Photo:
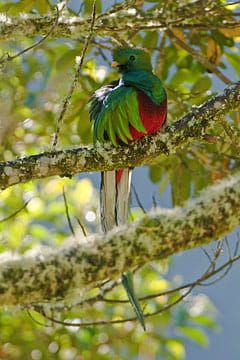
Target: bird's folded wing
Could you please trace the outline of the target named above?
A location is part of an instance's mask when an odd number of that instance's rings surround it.
[[[140,132],[146,133],[146,130],[143,125],[139,113],[139,107],[136,88],[123,85],[120,85],[111,90],[102,103],[101,109],[98,115],[96,116],[94,126],[94,140],[102,142],[109,140],[116,146],[119,141],[126,143],[133,139],[130,130],[131,126]]]

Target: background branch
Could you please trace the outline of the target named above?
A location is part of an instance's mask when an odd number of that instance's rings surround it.
[[[111,8],[105,13],[97,16],[94,28],[98,36],[109,36],[110,33],[117,33],[129,31],[152,30],[164,30],[168,28],[194,29],[205,30],[214,29],[239,28],[239,22],[229,19],[229,14],[225,9],[224,5],[216,0],[214,5],[212,0],[205,0],[203,1],[198,1],[186,6],[181,5],[160,10],[142,12],[139,6],[131,6],[133,2]],[[54,17],[52,14],[43,16],[28,14],[22,14],[15,16],[4,16],[0,17],[0,38],[3,40],[9,40],[31,36],[35,36],[48,31],[54,21]],[[87,19],[80,16],[69,16],[65,14],[59,18],[58,26],[53,32],[52,37],[71,38],[85,37],[88,34],[91,18]],[[219,20],[216,13],[216,6],[222,8],[224,22]]]
[[[53,24],[49,30],[40,40],[36,42],[32,45],[28,47],[14,55],[10,56],[8,53],[7,56],[0,60],[0,66],[4,66],[5,63],[14,59],[33,49],[34,48],[35,48],[44,42],[51,34],[56,27],[58,23],[59,15],[59,10],[57,6],[56,9],[56,18],[53,23]]]

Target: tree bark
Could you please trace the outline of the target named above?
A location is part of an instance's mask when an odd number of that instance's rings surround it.
[[[205,140],[206,130],[213,124],[221,119],[230,112],[240,108],[240,82],[234,83],[234,85],[227,87],[223,93],[214,97],[198,107],[194,107],[191,111],[180,120],[165,128],[164,132],[160,131],[155,135],[144,137],[132,144],[114,147],[110,143],[104,144],[98,144],[94,147],[91,146],[87,147],[82,146],[76,149],[55,151],[47,152],[27,157],[0,163],[0,189],[5,189],[10,186],[15,184],[24,183],[36,179],[46,178],[55,175],[70,177],[78,173],[118,169],[143,165],[149,162],[158,156],[173,153],[181,146],[194,141],[201,141]]]

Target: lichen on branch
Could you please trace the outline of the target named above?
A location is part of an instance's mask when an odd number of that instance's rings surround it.
[[[183,29],[199,29],[203,30],[228,28],[233,29],[239,27],[239,22],[231,19],[228,12],[220,1],[206,0],[199,0],[191,3],[191,6],[177,2],[175,6],[166,4],[161,8],[143,12],[140,6],[131,1],[112,7],[104,13],[97,16],[94,31],[97,36],[108,36],[115,33],[130,31],[150,30],[149,31],[172,29],[178,28]],[[0,39],[5,40],[13,40],[25,37],[40,35],[44,33],[48,32],[54,20],[54,14],[47,14],[43,15],[22,13],[13,16],[1,13],[0,16]],[[52,37],[65,38],[70,38],[72,39],[87,36],[89,28],[90,19],[82,17],[81,15],[76,16],[66,13],[60,16],[58,26],[53,32]]]

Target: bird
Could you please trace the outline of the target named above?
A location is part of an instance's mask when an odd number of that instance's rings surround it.
[[[111,142],[115,147],[124,144],[129,144],[144,136],[154,134],[161,129],[166,121],[167,115],[167,95],[162,82],[153,72],[150,55],[144,49],[129,47],[118,47],[113,50],[112,55],[113,59],[112,66],[117,68],[122,77],[112,82],[101,87],[95,91],[90,100],[90,120],[94,121],[93,132],[93,141],[102,143]],[[128,168],[120,170],[106,171],[101,173],[100,208],[101,210],[101,223],[103,232],[108,232],[116,226],[122,225],[127,223],[128,219],[130,186],[132,169]],[[122,283],[126,291],[129,300],[144,330],[146,330],[144,315],[134,291],[132,273],[129,271],[122,274]]]

